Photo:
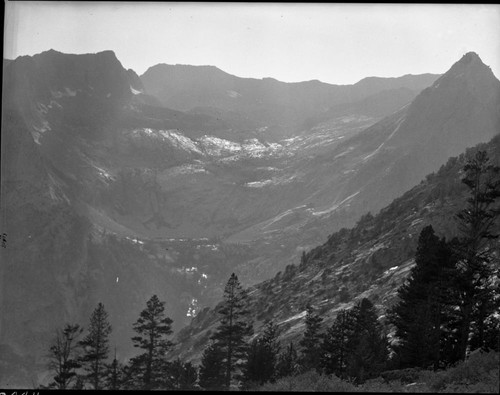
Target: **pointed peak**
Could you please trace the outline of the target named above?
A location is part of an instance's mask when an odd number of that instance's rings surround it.
[[[477,53],[473,52],[467,52],[440,78],[433,83],[433,88],[448,86],[453,81],[457,80],[466,81],[467,86],[478,85],[483,87],[487,90],[497,86],[499,82],[494,75],[490,67],[484,64]]]
[[[459,62],[466,64],[473,62],[477,62],[478,61],[482,63],[481,59],[480,58],[477,53],[473,52],[467,52],[467,53],[463,55]]]
[[[457,72],[462,73],[467,70],[478,69],[478,70],[483,69],[485,70],[490,68],[484,64],[478,55],[474,52],[468,52],[463,55],[461,59],[454,64],[446,74],[451,73]]]
[[[61,52],[53,49],[52,48],[48,50],[41,53],[52,54],[61,54]]]
[[[48,58],[59,57],[65,55],[65,54],[59,51],[52,49],[50,49],[39,53],[29,57],[32,57],[33,59],[42,58]]]

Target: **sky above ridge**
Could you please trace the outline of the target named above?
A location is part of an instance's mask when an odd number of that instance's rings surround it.
[[[93,53],[112,49],[124,67],[134,69],[140,76],[150,67],[160,63],[174,64],[213,65],[235,76],[258,78],[271,77],[288,83],[315,79],[334,84],[352,84],[367,76],[396,77],[407,74],[444,73],[467,52],[474,50],[491,69],[500,79],[500,4],[412,4],[265,3],[86,2],[5,1],[4,58],[13,59],[22,55],[32,55],[51,49],[66,53]]]

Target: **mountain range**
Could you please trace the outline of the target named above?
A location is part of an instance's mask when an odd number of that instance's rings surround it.
[[[7,248],[2,248],[0,280],[0,385],[17,386],[44,379],[44,356],[55,329],[70,321],[84,323],[98,301],[103,302],[110,315],[120,359],[134,355],[130,342],[132,324],[153,292],[165,301],[176,331],[193,320],[192,325],[178,334],[198,333],[197,325],[213,318],[209,311],[221,298],[221,289],[231,272],[236,271],[246,285],[262,289],[256,283],[271,277],[326,240],[328,234],[355,225],[366,212],[376,213],[466,148],[489,140],[499,132],[500,83],[474,52],[466,54],[443,75],[404,76],[399,78],[367,78],[353,85],[339,86],[313,81],[290,84],[271,79],[256,80],[234,77],[212,66],[153,65],[142,77],[123,67],[112,51],[81,55],[65,54],[52,50],[33,56],[24,56],[4,63],[2,121],[2,231],[7,234]],[[289,312],[276,315],[285,320],[302,312],[293,304]],[[362,288],[346,287],[353,296]],[[401,220],[393,215],[388,222]],[[384,278],[377,271],[374,278]]]
[[[317,80],[297,83],[286,83],[270,78],[258,79],[242,78],[231,75],[213,66],[199,66],[159,64],[148,69],[141,77],[145,89],[151,94],[157,97],[165,107],[193,113],[214,115],[229,120],[232,129],[246,132],[253,129],[266,128],[266,137],[282,138],[291,137],[303,127],[303,120],[327,114],[336,105],[352,105],[383,92],[387,95],[398,94],[400,90],[405,90],[407,95],[414,95],[432,83],[438,76],[431,74],[415,75],[407,75],[397,78],[366,78],[353,85],[335,85],[323,83]]]

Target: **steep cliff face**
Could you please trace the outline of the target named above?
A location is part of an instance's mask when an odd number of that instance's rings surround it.
[[[2,122],[2,158],[10,158],[2,161],[2,231],[6,233],[6,248],[2,248],[1,296],[0,301],[1,315],[0,340],[3,350],[0,368],[5,383],[13,386],[30,384],[28,372],[32,372],[46,351],[46,345],[53,327],[68,321],[81,318],[82,304],[87,297],[86,290],[87,259],[86,254],[86,234],[89,225],[85,218],[77,214],[72,207],[64,183],[38,148],[33,136],[38,126],[35,122],[42,122],[37,113],[5,111]]]

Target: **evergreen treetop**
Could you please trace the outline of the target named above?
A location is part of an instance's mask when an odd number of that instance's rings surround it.
[[[247,292],[243,289],[236,275],[232,273],[225,287],[223,296],[224,300],[219,306],[218,311],[220,318],[220,323],[215,334],[212,337],[224,352],[224,360],[226,368],[225,377],[225,387],[229,389],[233,375],[241,370],[240,367],[246,356],[248,346],[247,341],[248,337],[253,334],[253,323],[249,320],[248,297]]]
[[[91,315],[87,336],[79,343],[83,350],[83,354],[80,360],[84,368],[87,372],[86,379],[92,385],[93,389],[99,390],[103,388],[106,373],[105,370],[105,361],[107,360],[109,351],[109,338],[112,328],[108,320],[108,313],[106,312],[102,303],[98,303],[98,305]]]
[[[167,337],[172,333],[171,326],[173,321],[169,317],[165,316],[165,302],[161,302],[157,296],[153,295],[147,302],[147,307],[141,313],[133,328],[139,335],[132,338],[135,347],[145,351],[132,359],[132,363],[138,373],[138,377],[142,383],[144,389],[152,389],[159,388],[164,384],[166,367],[167,363],[166,354],[173,344]]]
[[[321,341],[323,336],[320,332],[323,318],[319,316],[311,305],[307,305],[306,310],[305,325],[306,329],[302,338],[299,343],[301,347],[301,367],[306,370],[319,368],[321,352]]]

